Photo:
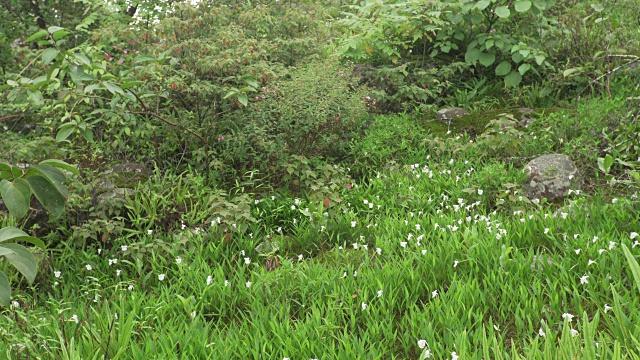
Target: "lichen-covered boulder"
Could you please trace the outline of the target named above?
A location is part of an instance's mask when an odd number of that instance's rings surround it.
[[[109,207],[109,204],[115,204],[120,202],[126,198],[133,195],[135,187],[139,184],[147,181],[153,172],[145,166],[137,163],[124,163],[116,166],[111,169],[106,171],[100,175],[98,184],[94,194],[95,203]]]
[[[455,107],[457,108],[447,108],[437,111],[436,115],[436,119],[449,123],[452,119],[464,116],[469,114],[465,109],[459,108]]]
[[[528,176],[524,184],[525,194],[531,199],[540,199],[545,198],[552,200],[565,197],[569,190],[581,190],[582,180],[579,171],[573,162],[567,155],[559,154],[548,154],[539,157],[531,161],[522,170],[528,172]]]

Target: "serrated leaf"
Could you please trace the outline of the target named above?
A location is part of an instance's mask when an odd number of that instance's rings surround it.
[[[494,63],[496,58],[495,53],[482,53],[479,57],[479,61],[482,65],[486,67],[490,66]]]
[[[510,10],[505,6],[500,6],[495,9],[495,13],[498,17],[503,18],[508,18],[510,15]]]
[[[55,58],[59,53],[59,51],[55,48],[48,48],[47,50],[46,48],[42,54],[42,63],[45,65],[49,64],[49,63],[55,59]]]
[[[496,67],[495,73],[499,76],[503,76],[508,75],[512,68],[511,65],[508,61],[503,61]]]
[[[511,71],[505,78],[504,81],[506,86],[515,86],[519,85],[522,80],[522,76],[519,72],[515,71]]]
[[[26,179],[29,183],[32,191],[38,200],[49,213],[52,218],[56,219],[61,215],[64,210],[64,202],[65,200],[63,195],[56,186],[55,186],[44,177],[40,175],[33,175],[35,176],[30,176]]]
[[[24,276],[25,276],[29,284],[33,283],[37,274],[37,263],[35,258],[31,251],[22,245],[13,243],[2,243],[0,247],[6,249],[13,251],[13,253],[4,255],[5,259],[10,263]]]
[[[17,228],[13,227],[5,227],[0,229],[0,243],[7,242],[12,242],[23,241],[28,242],[43,249],[46,249],[44,242],[37,238],[29,235],[23,231]]]
[[[9,306],[10,302],[11,290],[10,284],[5,274],[1,271],[0,272],[0,304],[4,305],[5,306]]]
[[[25,42],[26,43],[37,40],[44,37],[49,35],[49,33],[45,30],[39,30],[39,31],[35,33],[26,39]]]
[[[528,11],[531,7],[532,5],[531,1],[525,0],[523,1],[516,1],[514,6],[516,11],[521,13],[524,12]]]
[[[29,185],[25,180],[20,178],[12,182],[5,180],[0,180],[0,194],[9,212],[14,218],[19,219],[23,218],[29,210],[31,192],[30,191]]]

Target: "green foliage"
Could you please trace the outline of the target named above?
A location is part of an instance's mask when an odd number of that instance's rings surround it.
[[[368,124],[364,135],[352,141],[350,149],[350,154],[347,164],[358,177],[371,176],[385,166],[392,162],[400,164],[420,163],[432,149],[422,145],[422,140],[429,136],[417,118],[404,114],[400,116],[393,116],[381,115],[373,117]]]
[[[375,0],[348,6],[349,12],[344,12],[345,18],[340,20],[339,24],[345,26],[348,30],[347,37],[341,38],[340,54],[345,58],[358,62],[365,61],[373,65],[396,63],[410,53],[416,43],[431,43],[436,33],[448,24],[441,18],[443,5],[439,2],[419,0],[409,0],[387,1]]]
[[[458,11],[447,11],[445,17],[450,25],[437,34],[431,57],[461,56],[461,52],[456,52],[455,49],[464,49],[464,62],[475,66],[477,71],[482,74],[488,74],[492,69],[496,76],[502,77],[506,86],[518,86],[527,73],[542,74],[551,71],[554,67],[549,60],[545,42],[552,31],[544,14],[554,5],[553,1],[541,0],[525,1],[487,0],[471,1],[445,1],[460,6]]]
[[[218,159],[222,164],[222,170],[231,169],[240,174],[255,168],[264,174],[274,174],[275,182],[283,172],[282,164],[288,161],[293,154],[311,158],[319,156],[327,158],[339,158],[345,155],[349,140],[358,134],[363,125],[366,112],[365,98],[367,93],[364,88],[350,83],[349,68],[340,66],[333,59],[321,62],[311,62],[292,71],[289,79],[283,79],[263,88],[261,92],[252,99],[247,107],[228,114],[219,125],[219,131],[224,137],[214,149]]]
[[[27,213],[30,207],[31,195],[33,194],[49,213],[52,218],[58,218],[64,209],[64,200],[68,191],[63,184],[66,178],[61,169],[79,175],[78,171],[72,166],[64,162],[52,159],[43,161],[36,165],[32,165],[24,169],[0,161],[0,195],[10,215],[17,219],[23,218]],[[25,233],[14,227],[2,227],[0,231],[0,254],[20,272],[25,276],[30,284],[34,281],[37,271],[37,264],[34,257],[28,249],[21,245],[13,242],[20,241],[26,241],[45,249],[44,243],[40,240]],[[7,306],[10,300],[11,288],[6,275],[0,270],[0,304]]]

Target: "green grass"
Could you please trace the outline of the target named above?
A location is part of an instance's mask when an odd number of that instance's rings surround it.
[[[524,174],[509,159],[484,155],[487,144],[454,134],[441,140],[438,147],[416,147],[421,133],[410,133],[393,149],[395,135],[413,127],[410,117],[383,117],[356,146],[375,153],[361,157],[359,182],[338,192],[342,203],[310,203],[303,194],[297,198],[273,193],[248,202],[257,221],[236,224],[246,232],[232,232],[228,240],[220,230],[229,223],[195,226],[211,216],[186,210],[182,215],[188,228],[168,233],[146,232],[147,227],[172,229],[139,219],[146,213],[163,213],[130,206],[141,228],[106,244],[86,246],[82,252],[68,242],[55,249],[41,263],[41,272],[34,286],[23,285],[14,292],[15,306],[0,311],[0,357],[13,359],[419,359],[429,354],[434,359],[451,359],[454,352],[461,359],[637,359],[640,354],[640,296],[622,245],[637,259],[640,254],[640,206],[635,198],[605,187],[570,195],[564,203],[532,204],[510,185],[522,181]],[[207,209],[199,200],[209,195],[197,176],[184,176],[163,196],[176,196],[194,209]],[[573,139],[588,138],[588,125],[556,112],[539,123],[570,121],[575,125],[559,124],[552,131],[573,133]],[[543,139],[544,125],[528,136],[539,136],[540,141],[518,145],[527,156],[562,146],[551,135]],[[264,241],[274,241],[280,249],[269,255],[260,255],[255,247]],[[155,199],[139,206],[166,208],[173,206],[170,199]],[[591,115],[594,109],[586,107],[576,117]],[[21,279],[6,268],[15,284]],[[383,159],[396,161],[383,167]]]
[[[152,235],[135,240],[117,239],[109,249],[52,253],[49,268],[35,287],[21,290],[16,298],[20,306],[3,311],[1,337],[7,358],[94,359],[158,358],[211,359],[231,358],[418,359],[421,353],[417,340],[425,340],[435,358],[448,358],[453,351],[462,358],[582,358],[595,349],[603,358],[612,358],[616,344],[627,354],[639,352],[626,332],[638,334],[638,328],[621,326],[619,318],[637,325],[638,289],[633,289],[621,244],[626,244],[636,255],[640,250],[629,237],[640,222],[636,204],[624,198],[610,204],[588,197],[583,206],[563,220],[549,215],[554,209],[517,203],[507,206],[486,206],[503,188],[485,188],[479,196],[483,168],[500,169],[494,164],[456,159],[443,165],[385,174],[343,194],[349,211],[332,213],[323,233],[298,216],[298,227],[283,240],[296,242],[299,253],[278,253],[280,267],[268,272],[254,248],[266,234],[236,237],[230,243],[198,233],[179,243],[172,236]],[[580,334],[560,339],[569,327]],[[318,254],[318,240],[331,244]],[[562,313],[576,315],[572,322],[563,321]],[[516,172],[504,169],[502,176],[516,178]],[[598,347],[583,338],[589,330]],[[604,313],[605,305],[621,307]],[[542,265],[533,265],[535,258],[543,257]],[[599,316],[598,326],[588,325]],[[52,271],[62,271],[58,279]],[[588,275],[586,285],[579,280]],[[539,337],[541,327],[547,336]]]

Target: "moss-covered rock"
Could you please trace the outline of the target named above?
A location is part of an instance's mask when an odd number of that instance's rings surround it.
[[[543,115],[562,110],[561,108],[543,108],[539,109],[519,108],[513,109],[501,109],[478,113],[474,113],[458,117],[449,122],[445,122],[437,118],[433,118],[429,117],[423,120],[423,125],[427,131],[436,136],[445,136],[449,130],[453,133],[467,133],[472,136],[480,135],[485,131],[486,127],[492,120],[500,118],[504,114],[510,114],[516,119],[521,126],[528,126]]]

